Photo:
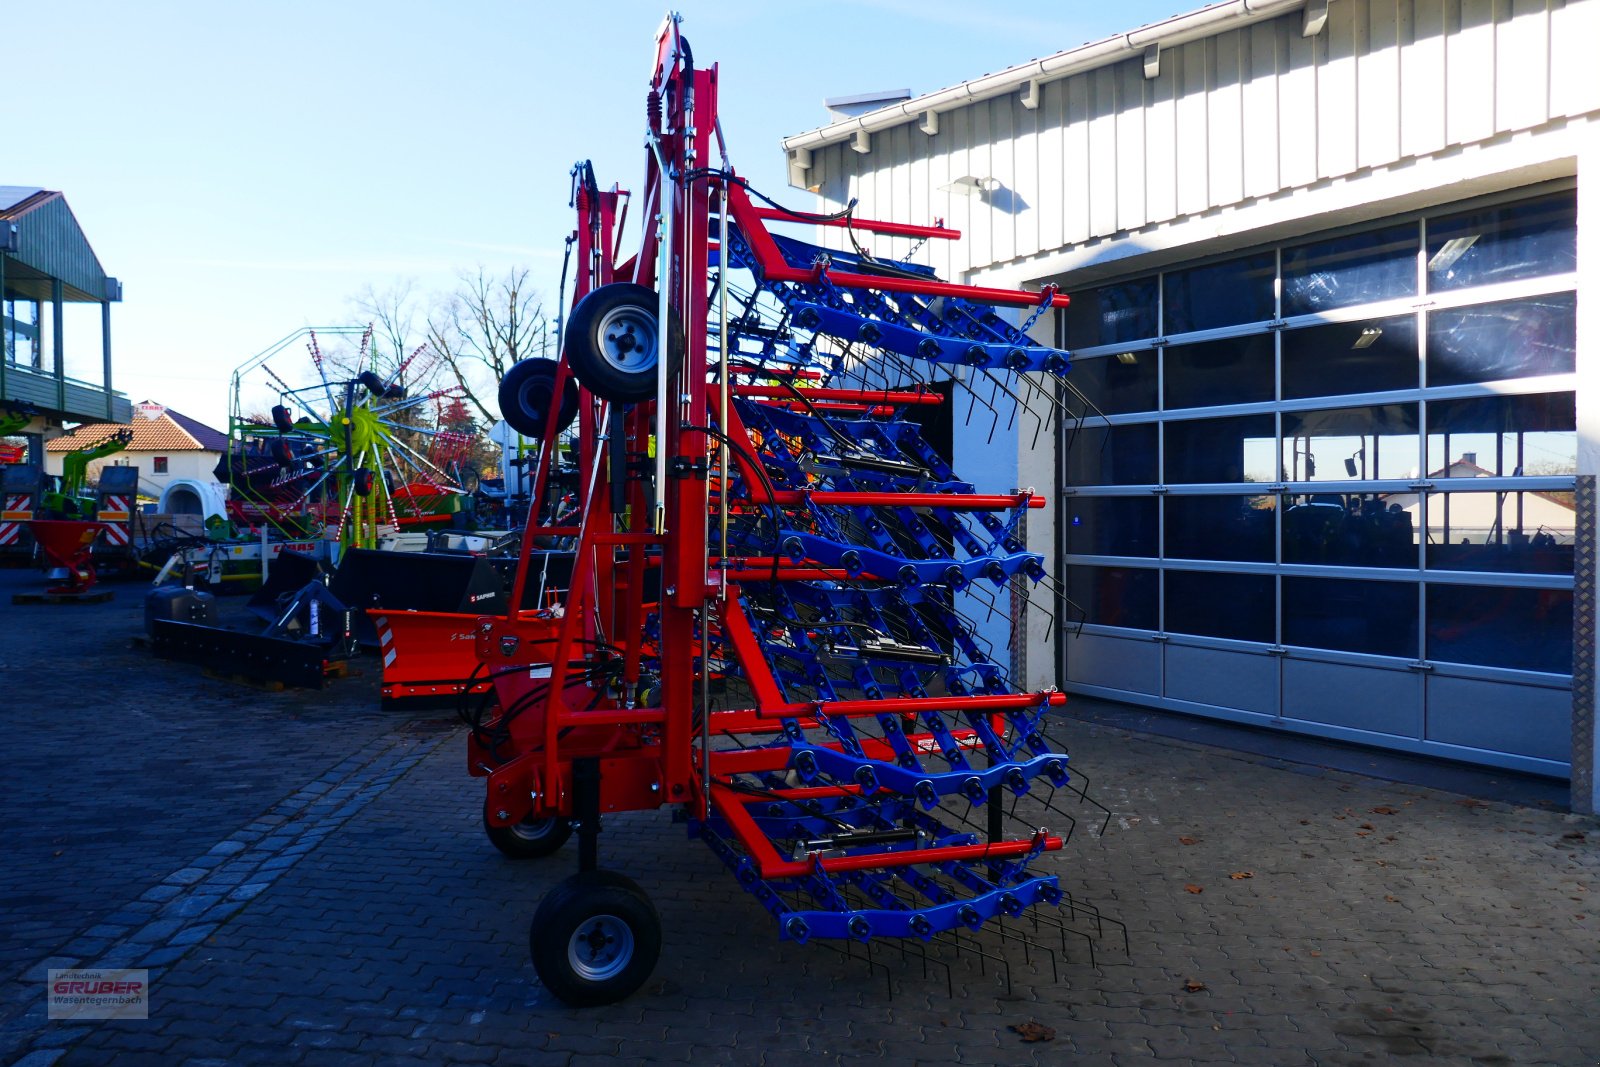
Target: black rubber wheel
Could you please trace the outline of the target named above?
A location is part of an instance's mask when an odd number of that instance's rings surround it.
[[[521,823],[510,826],[492,826],[484,815],[484,829],[491,843],[503,854],[514,859],[540,858],[555,853],[570,838],[572,831],[569,821],[562,818],[526,818]]]
[[[570,367],[585,387],[598,396],[614,402],[631,403],[654,397],[657,391],[658,327],[659,298],[655,292],[636,283],[618,282],[592,289],[574,309],[565,331],[564,352]],[[675,374],[681,364],[684,350],[683,331],[675,311],[669,330],[669,374]]]
[[[375,371],[363,371],[356,380],[374,397],[383,397],[388,389],[387,383]]]
[[[542,440],[546,433],[545,425],[555,384],[557,364],[553,359],[531,358],[516,362],[502,378],[498,393],[499,406],[506,423],[523,436]],[[570,426],[578,412],[579,397],[577,383],[570,376],[563,391],[555,428],[558,433]]]
[[[660,955],[661,931],[659,915],[647,896],[632,880],[610,871],[582,872],[563,881],[546,895],[533,918],[530,934],[532,963],[544,984],[555,996],[572,1007],[597,1006],[623,1000],[641,987],[653,971]]]

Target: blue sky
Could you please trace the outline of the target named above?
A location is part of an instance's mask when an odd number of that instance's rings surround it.
[[[150,397],[223,428],[231,369],[300,326],[359,323],[351,299],[369,285],[381,291],[409,279],[421,294],[450,289],[459,271],[526,266],[552,304],[557,287],[571,165],[591,157],[602,185],[637,186],[642,175],[644,98],[653,35],[666,7],[637,0],[561,4],[491,0],[292,0],[246,3],[87,0],[33,6],[6,48],[8,129],[0,183],[62,189],[105,267],[125,283],[125,302],[113,309],[114,384],[136,401]],[[702,1],[679,5],[698,62],[721,64],[723,123],[734,165],[758,187],[800,207],[810,198],[786,187],[779,138],[823,124],[822,98],[888,89],[924,93],[1203,5],[1182,0],[1008,6],[941,0],[810,0],[804,3]],[[70,318],[68,373],[96,379],[98,335],[74,334]]]

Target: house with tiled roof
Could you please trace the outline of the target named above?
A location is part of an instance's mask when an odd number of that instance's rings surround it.
[[[90,423],[79,426],[45,444],[47,474],[61,475],[66,455],[97,444],[122,431],[132,431],[132,439],[126,449],[90,466],[87,479],[95,482],[99,468],[107,465],[134,466],[140,470],[140,496],[159,500],[164,490],[178,480],[189,480],[207,484],[216,482],[212,471],[228,446],[225,434],[156,402],[146,401],[134,406],[130,423]]]

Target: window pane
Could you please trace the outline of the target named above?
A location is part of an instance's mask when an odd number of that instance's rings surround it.
[[[1287,577],[1283,578],[1283,642],[1288,645],[1410,658],[1417,657],[1417,588],[1416,583]]]
[[[1155,484],[1157,480],[1157,428],[1155,424],[1125,425],[1111,427],[1091,422],[1074,428],[1069,425],[1065,439],[1068,484],[1075,486],[1143,484]]]
[[[1566,674],[1573,670],[1573,604],[1571,591],[1429,584],[1427,591],[1427,658],[1461,663]]]
[[[1074,495],[1065,499],[1062,508],[1066,518],[1066,551],[1072,554],[1153,557],[1157,555],[1158,505],[1154,497],[1099,497]]]
[[[1076,349],[1158,336],[1158,294],[1156,278],[1151,277],[1070,294],[1070,302],[1064,317],[1066,325],[1065,347]]]
[[[1576,525],[1573,492],[1507,492],[1468,491],[1429,494],[1427,565],[1433,568],[1499,572],[1572,574]]]
[[[1083,621],[1092,624],[1152,630],[1157,628],[1157,595],[1159,571],[1152,569],[1109,567],[1068,566],[1065,570],[1067,596],[1084,614]]]
[[[1418,408],[1416,404],[1397,404],[1366,407],[1283,413],[1282,471],[1285,481],[1416,478],[1420,459]]]
[[[1575,366],[1575,294],[1568,293],[1433,312],[1428,319],[1427,385],[1440,386],[1574,372]]]
[[[1299,564],[1415,568],[1418,564],[1415,513],[1405,509],[1404,502],[1408,498],[1415,508],[1415,496],[1391,499],[1387,494],[1312,494],[1287,497],[1283,520],[1283,562]]]
[[[1166,631],[1170,632],[1270,643],[1275,639],[1275,580],[1269,575],[1242,575],[1205,572],[1167,571],[1166,576]]]
[[[1267,401],[1274,399],[1274,348],[1271,334],[1257,334],[1250,336],[1168,348],[1165,353],[1165,407],[1169,409]]]
[[[1067,409],[1077,415],[1091,417],[1097,413],[1120,414],[1157,410],[1157,354],[1152,349],[1115,355],[1074,360],[1067,378]]]
[[[1222,263],[1169,273],[1164,276],[1165,320],[1164,333],[1168,335],[1272,319],[1274,314],[1275,253],[1267,252]]]
[[[1269,482],[1274,480],[1275,429],[1273,415],[1259,415],[1193,420],[1167,424],[1166,479],[1168,483],[1236,482]]]
[[[1504,476],[1562,476],[1576,473],[1575,393],[1556,393],[1521,396],[1490,397],[1428,402],[1428,466],[1430,478]]]
[[[1574,271],[1576,267],[1576,205],[1573,191],[1544,198],[1428,220],[1427,277],[1430,291],[1440,291]]]
[[[1407,315],[1359,322],[1333,324],[1285,331],[1282,336],[1283,397],[1287,399],[1413,388],[1418,387],[1418,353],[1415,316]]]
[[[1416,252],[1421,237],[1417,224],[1410,223],[1284,250],[1283,257],[1283,317],[1287,317],[1416,294]]]
[[[1253,496],[1170,496],[1166,498],[1166,558],[1241,561],[1270,563],[1275,561],[1275,511],[1277,498],[1272,495]]]

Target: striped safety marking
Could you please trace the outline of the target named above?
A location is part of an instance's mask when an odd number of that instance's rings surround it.
[[[105,498],[105,507],[97,512],[97,518],[102,522],[113,524],[106,527],[105,532],[106,542],[113,547],[121,547],[130,544],[130,535],[126,526],[117,524],[126,524],[131,517],[128,497],[111,495]]]
[[[3,510],[0,510],[0,547],[17,543],[20,536],[22,522],[29,520],[34,516],[28,505],[31,500],[27,494],[18,495],[14,494],[5,498]]]
[[[383,663],[386,668],[393,665],[397,658],[397,650],[393,646],[393,633],[388,624],[386,616],[379,616],[375,618],[375,627],[381,646],[384,650]]]

